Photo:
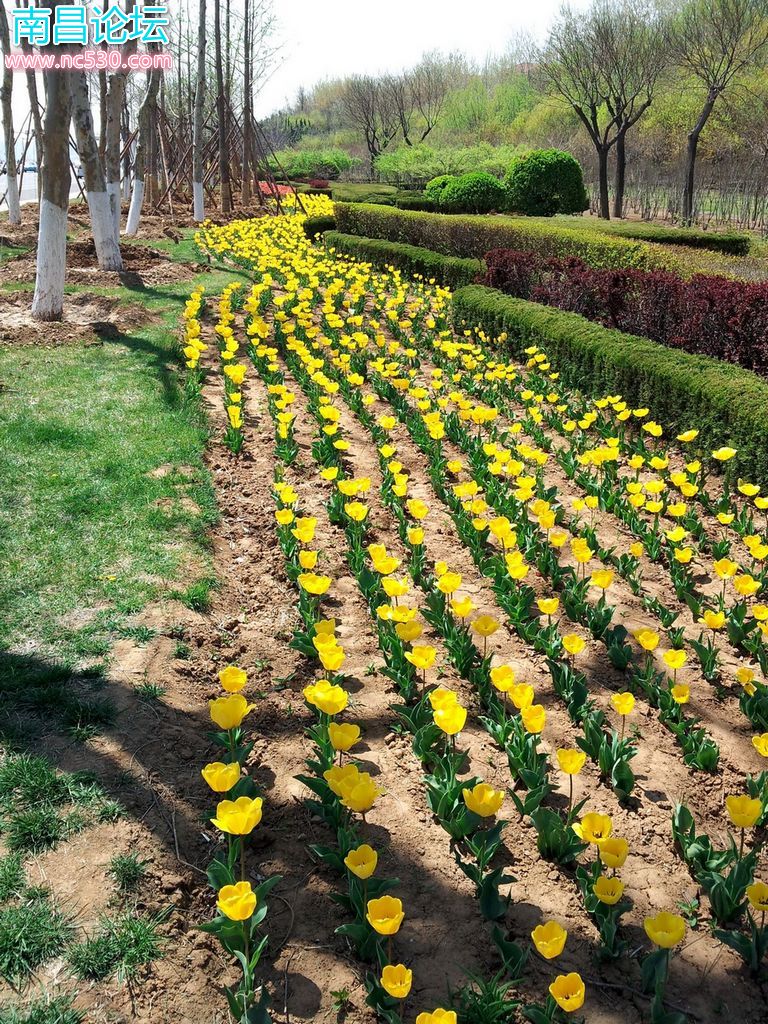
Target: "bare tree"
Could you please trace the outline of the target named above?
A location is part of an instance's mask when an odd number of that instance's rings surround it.
[[[15,149],[15,138],[12,105],[13,70],[3,62],[3,74],[0,89],[0,109],[3,125],[6,166],[6,197],[11,225],[21,224],[21,215]],[[6,55],[10,53],[10,34],[5,8],[0,0],[0,53]]]
[[[44,141],[44,156],[42,194],[40,203],[35,288],[32,306],[32,318],[45,321],[60,320],[62,316],[66,265],[66,239],[70,184],[69,135],[71,111],[71,97],[67,71],[53,70],[46,73],[46,107],[43,137]],[[54,12],[59,0],[52,0],[51,7]]]
[[[221,16],[221,0],[214,0],[215,67],[217,87],[216,106],[218,125],[218,155],[221,197],[220,198],[222,212],[227,213],[231,211],[232,207],[231,184],[229,162],[228,127],[229,121],[227,99],[225,92],[225,82],[222,49]]]
[[[381,154],[397,135],[401,128],[400,116],[391,90],[386,81],[369,76],[356,75],[348,79],[344,84],[342,95],[342,103],[345,114],[352,125],[363,133],[370,158],[372,171],[375,158]]]
[[[74,71],[68,75],[71,95],[72,117],[79,158],[82,166],[94,242],[99,267],[106,271],[121,271],[122,265],[118,237],[115,233],[111,207],[94,128],[86,72]]]
[[[197,68],[194,107],[193,140],[193,214],[195,222],[202,222],[204,218],[203,157],[203,129],[206,83],[206,0],[199,0],[197,58]]]
[[[454,78],[453,72],[462,72],[454,56],[447,59],[436,53],[429,53],[424,55],[408,75],[415,110],[421,116],[421,126],[419,142],[423,142],[435,127],[444,109],[446,99]]]
[[[626,136],[652,103],[657,82],[668,63],[668,21],[646,0],[598,0],[587,16],[593,37],[594,59],[602,70],[606,89],[605,105],[616,124],[614,201],[613,216],[620,218],[623,214],[626,165]]]
[[[688,133],[685,160],[682,206],[682,218],[685,224],[691,224],[694,207],[695,169],[699,140],[719,97],[730,87],[742,72],[764,57],[768,43],[768,0],[689,0],[673,21],[672,52],[681,66],[701,82],[705,89],[705,98],[696,122]]]
[[[121,156],[121,122],[126,90],[127,70],[121,69],[108,74],[106,102],[105,160],[106,178],[106,185],[111,204],[115,235],[119,237],[121,208],[121,192],[120,188],[121,174],[120,160]],[[136,40],[130,40],[122,49],[125,56],[136,50]],[[132,14],[134,7],[134,0],[125,0],[125,14]]]

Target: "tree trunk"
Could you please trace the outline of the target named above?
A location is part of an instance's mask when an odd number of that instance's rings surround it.
[[[121,201],[120,185],[121,175],[120,157],[121,153],[121,120],[126,88],[127,71],[121,70],[111,73],[108,77],[106,104],[107,109],[105,167],[106,171],[106,185],[111,205],[115,236],[119,238],[120,227]],[[131,40],[122,49],[124,57],[136,50],[136,40]],[[134,0],[127,0],[125,11],[126,15],[132,15],[134,7]]]
[[[35,320],[52,321],[62,319],[66,265],[66,234],[70,185],[69,132],[71,109],[71,97],[67,71],[51,71],[45,74],[47,89],[44,131],[44,161],[42,195],[40,205],[35,288],[32,306],[32,315]],[[50,6],[55,9],[55,0]]]
[[[221,20],[220,11],[221,0],[214,0],[214,8],[215,56],[217,87],[218,150],[218,154],[221,198],[220,202],[222,213],[231,213],[231,186],[229,164],[227,122],[224,87],[224,81],[222,57]]]
[[[0,111],[2,116],[6,162],[6,198],[9,214],[9,224],[16,225],[21,224],[21,216],[15,150],[15,136],[13,123],[12,96],[13,72],[11,68],[6,67],[3,60],[3,75],[0,90]],[[4,6],[0,2],[0,50],[4,56],[10,53],[10,39],[8,23]]]
[[[605,145],[598,147],[599,191],[600,218],[610,220],[610,210],[608,180],[608,160],[609,148]]]
[[[688,134],[687,141],[684,172],[684,181],[682,203],[682,218],[684,226],[690,226],[693,220],[695,181],[695,168],[699,138],[712,112],[717,96],[710,92],[697,122],[692,131]]]
[[[613,205],[613,216],[618,219],[623,218],[623,207],[625,187],[626,167],[626,161],[625,132],[621,131],[618,135],[616,140],[615,159],[614,198]]]
[[[37,196],[39,205],[42,195],[42,167],[44,150],[41,108],[38,96],[36,75],[33,70],[25,71],[29,101],[34,127],[35,146],[37,173]],[[28,56],[34,53],[27,40],[22,40],[21,48],[23,53]]]
[[[130,206],[126,223],[125,234],[131,236],[137,233],[139,225],[145,189],[146,156],[150,140],[150,131],[153,119],[152,115],[156,107],[157,97],[161,79],[161,68],[153,68],[147,75],[147,86],[145,95],[138,113],[138,141],[134,165],[134,180]]]
[[[103,166],[105,166],[106,160],[106,129],[108,117],[107,101],[108,85],[107,74],[105,70],[98,70],[99,92],[99,108],[100,120],[99,155]]]
[[[242,160],[242,176],[241,201],[244,206],[250,203],[251,195],[250,169],[251,103],[251,65],[250,6],[249,0],[245,0],[244,9],[244,74],[243,97]]]
[[[114,232],[109,198],[95,134],[86,75],[85,71],[73,71],[68,75],[71,95],[72,117],[79,157],[82,166],[94,242],[99,268],[106,271],[121,271],[123,267],[118,240]]]
[[[203,154],[203,124],[205,93],[206,13],[206,0],[199,0],[197,67],[197,76],[195,93],[193,135],[193,218],[198,223],[204,221]]]

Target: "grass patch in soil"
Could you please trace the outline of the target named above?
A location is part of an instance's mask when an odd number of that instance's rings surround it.
[[[72,925],[67,919],[52,903],[47,893],[39,890],[28,890],[19,901],[0,909],[0,979],[14,984],[29,978],[38,967],[59,954],[72,935]]]
[[[25,1005],[0,1009],[0,1024],[82,1024],[85,1018],[84,1013],[72,1007],[72,996],[62,996],[50,999],[44,998]]]
[[[79,980],[99,981],[115,975],[121,980],[135,976],[139,967],[151,962],[162,955],[162,938],[157,931],[167,915],[163,913],[150,917],[126,913],[114,918],[103,917],[97,934],[69,948],[66,955],[70,969]]]
[[[135,891],[146,872],[146,861],[141,860],[136,854],[118,854],[112,857],[107,874],[113,879],[117,888],[120,892],[127,893]]]

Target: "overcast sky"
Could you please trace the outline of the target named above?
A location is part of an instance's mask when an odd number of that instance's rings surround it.
[[[256,114],[263,117],[293,99],[299,86],[309,86],[325,78],[348,74],[400,69],[416,62],[423,52],[433,49],[445,51],[458,50],[480,61],[488,54],[503,51],[508,40],[523,28],[541,38],[561,7],[561,0],[386,0],[376,3],[364,0],[273,0],[279,24],[278,36],[282,44],[282,62],[258,96]],[[589,0],[572,0],[571,6],[576,9],[587,8]]]

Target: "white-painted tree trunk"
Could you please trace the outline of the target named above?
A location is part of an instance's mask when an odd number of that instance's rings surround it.
[[[104,171],[99,153],[93,122],[86,72],[78,71],[68,75],[72,107],[72,114],[78,151],[82,167],[94,242],[99,268],[105,271],[120,272],[123,268],[119,245],[119,235],[115,232],[110,200],[106,187]]]
[[[107,194],[109,198],[112,221],[112,228],[116,237],[119,237],[120,231],[121,203],[121,189],[119,181],[107,181],[106,186]]]
[[[203,182],[193,181],[193,217],[196,222],[201,222],[205,219],[204,206],[204,189]]]
[[[43,197],[40,204],[36,283],[32,307],[32,315],[36,320],[51,321],[60,320],[62,316],[66,263],[67,210]]]
[[[139,226],[143,202],[145,187],[144,179],[135,178],[134,182],[124,235],[131,236],[136,234]]]
[[[101,270],[118,272],[123,269],[123,265],[118,241],[114,232],[114,223],[109,196],[106,191],[98,192],[87,191],[87,196],[92,230],[99,266]]]
[[[19,225],[21,222],[21,213],[17,174],[15,173],[11,176],[9,173],[6,178],[6,201],[8,208],[8,219],[10,225]]]

